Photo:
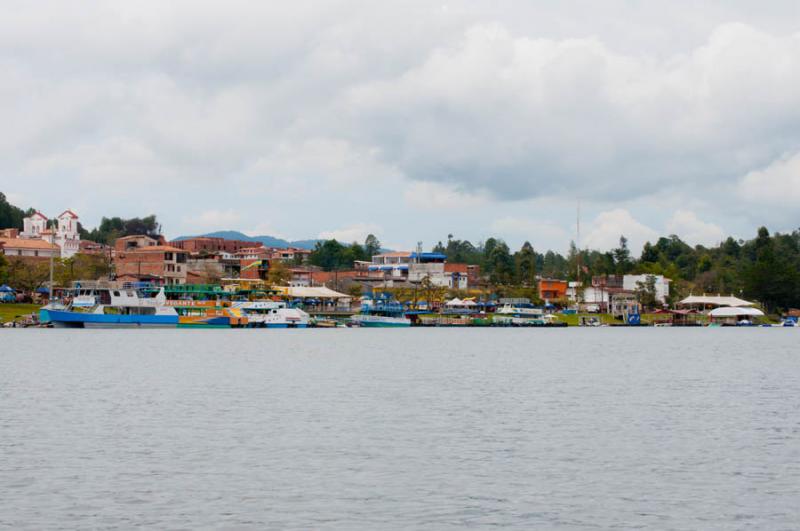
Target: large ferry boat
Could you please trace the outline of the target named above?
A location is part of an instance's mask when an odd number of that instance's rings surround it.
[[[163,288],[154,294],[144,292],[128,285],[112,283],[94,282],[83,285],[77,284],[72,290],[68,290],[63,301],[51,303],[40,309],[40,321],[57,327],[76,328],[173,328],[178,325],[179,315],[173,307],[167,305]]]
[[[351,317],[350,325],[362,327],[411,327],[411,320],[406,317],[403,305],[389,295],[385,294],[374,298],[367,298],[363,300],[360,313]]]

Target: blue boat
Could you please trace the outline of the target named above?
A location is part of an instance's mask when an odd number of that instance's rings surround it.
[[[384,293],[372,298],[367,298],[363,301],[360,313],[351,317],[350,325],[354,326],[363,327],[388,328],[411,327],[411,320],[405,316],[405,310],[402,304],[392,297],[391,294]]]
[[[176,328],[180,319],[174,308],[166,305],[166,297],[162,289],[154,296],[150,296],[130,286],[111,283],[95,282],[82,286],[78,283],[63,301],[51,303],[40,309],[40,321],[58,327],[71,328]]]

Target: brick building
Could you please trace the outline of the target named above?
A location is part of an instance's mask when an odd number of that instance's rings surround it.
[[[168,244],[175,247],[193,254],[204,252],[208,253],[223,252],[232,254],[246,248],[263,247],[263,243],[259,242],[239,240],[234,240],[216,237],[196,237],[172,241]]]
[[[165,245],[156,245],[128,246],[132,241],[149,241],[130,239],[122,242],[117,241],[114,261],[117,277],[126,280],[150,280],[165,285],[186,283],[188,270],[187,263],[188,253],[182,249]]]

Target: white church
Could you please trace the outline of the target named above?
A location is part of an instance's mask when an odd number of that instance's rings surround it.
[[[60,257],[69,258],[78,253],[80,246],[80,237],[78,231],[78,217],[72,210],[68,209],[58,216],[56,230],[48,229],[48,220],[46,216],[37,210],[33,215],[23,218],[23,230],[20,234],[20,238],[40,239],[56,245],[60,248]]]

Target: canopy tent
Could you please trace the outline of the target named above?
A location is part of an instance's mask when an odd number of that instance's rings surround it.
[[[454,298],[446,303],[446,306],[450,307],[454,307],[463,306],[465,302],[458,298]]]
[[[322,286],[324,287],[282,287],[276,288],[284,295],[295,298],[306,299],[351,299],[352,296],[337,292],[329,288]]]
[[[745,307],[720,307],[709,312],[709,316],[713,318],[728,317],[757,317],[764,316],[764,313],[760,309]]]
[[[11,293],[15,292],[15,290],[9,286],[5,284],[1,285],[0,286],[0,292]]]
[[[756,304],[733,296],[722,296],[718,295],[714,296],[705,295],[701,296],[696,296],[690,295],[678,303],[678,305],[686,306],[690,305],[707,306],[741,307],[748,307]]]
[[[462,305],[466,307],[472,307],[477,306],[477,304],[474,300],[468,299],[466,299],[462,301]]]

